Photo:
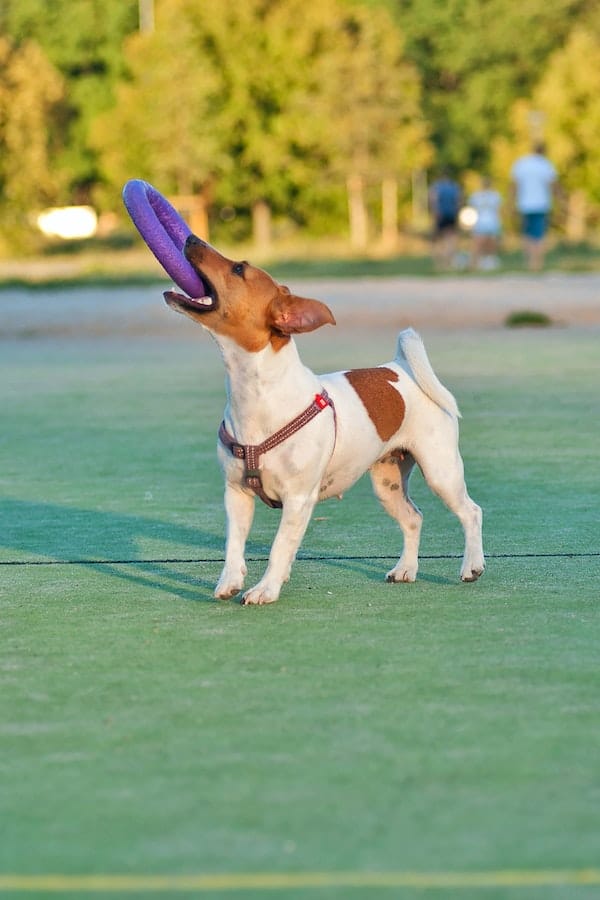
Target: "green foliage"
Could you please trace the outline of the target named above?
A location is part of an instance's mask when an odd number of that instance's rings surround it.
[[[63,133],[63,148],[56,161],[62,168],[73,199],[89,200],[89,188],[98,178],[95,154],[88,140],[91,123],[99,113],[112,103],[115,84],[124,74],[122,40],[137,26],[137,3],[132,0],[85,0],[79,3],[68,0],[4,0],[0,5],[0,31],[8,34],[17,46],[29,40],[35,41],[62,76],[68,88],[66,96],[67,112],[61,115],[60,123]]]
[[[64,96],[64,81],[35,42],[28,40],[17,48],[4,38],[0,38],[0,191],[4,201],[0,209],[0,218],[5,236],[0,243],[0,249],[18,249],[28,229],[28,215],[37,208],[55,200],[60,195],[60,179],[52,161],[52,155],[59,143],[54,114]]]
[[[126,46],[129,80],[118,88],[116,106],[96,122],[92,141],[102,157],[104,176],[115,188],[134,175],[156,180],[166,189],[175,193],[210,192],[219,204],[247,211],[257,201],[266,200],[275,212],[285,212],[301,223],[313,217],[314,206],[334,210],[341,204],[334,197],[350,171],[377,179],[385,172],[407,176],[412,168],[429,162],[425,125],[420,110],[420,86],[417,71],[403,56],[401,37],[388,14],[330,0],[283,0],[266,4],[261,0],[225,0],[214,6],[178,0],[157,5],[157,27],[153,34],[133,37]]]
[[[116,196],[125,181],[135,176],[154,181],[167,193],[191,194],[202,188],[221,161],[217,128],[210,124],[209,111],[218,90],[218,84],[211,69],[198,63],[198,56],[187,35],[188,25],[182,13],[182,4],[172,0],[165,11],[165,21],[159,16],[156,30],[151,34],[134,34],[125,45],[125,57],[128,67],[128,76],[117,88],[115,105],[97,118],[91,132],[91,145],[99,152],[102,173]]]
[[[39,202],[94,202],[101,207],[120,210],[120,187],[129,177],[147,177],[169,194],[202,194],[206,204],[235,211],[236,218],[220,224],[220,231],[244,238],[253,204],[266,200],[275,218],[319,234],[346,228],[346,181],[359,179],[372,212],[378,212],[378,183],[391,177],[399,184],[399,210],[409,212],[412,174],[432,166],[449,164],[462,173],[492,167],[499,186],[505,188],[510,165],[532,138],[531,111],[540,110],[553,159],[569,194],[584,197],[569,210],[572,221],[590,219],[590,204],[600,204],[600,124],[598,118],[600,19],[597,3],[587,0],[378,0],[224,0],[211,4],[188,0],[155,0],[155,30],[139,34],[137,0],[0,0],[0,157],[1,218],[11,236]]]
[[[586,0],[530,0],[523,2],[507,0],[405,0],[397,5],[397,17],[407,37],[407,50],[423,77],[425,109],[433,129],[433,135],[440,163],[449,164],[461,170],[486,166],[491,140],[506,131],[508,112],[515,98],[529,93],[543,74],[550,54],[563,44],[568,27],[588,5]]]
[[[560,170],[563,183],[569,191],[583,189],[593,201],[600,204],[600,65],[600,30],[594,34],[582,28],[575,28],[566,45],[552,56],[548,67],[533,96],[533,105],[545,115],[545,132],[554,162]]]
[[[509,328],[525,327],[546,327],[552,325],[552,319],[546,313],[532,310],[521,310],[513,312],[506,317],[505,324]]]
[[[567,234],[582,240],[585,235],[585,222],[600,206],[600,108],[598,104],[600,93],[600,72],[597,63],[600,52],[600,16],[594,26],[574,27],[566,44],[552,55],[542,77],[530,96],[518,98],[512,105],[507,124],[507,132],[493,143],[493,167],[499,182],[507,186],[507,177],[511,164],[518,155],[529,151],[533,139],[545,138],[548,154],[558,169],[562,191],[567,197],[566,209],[563,213]]]

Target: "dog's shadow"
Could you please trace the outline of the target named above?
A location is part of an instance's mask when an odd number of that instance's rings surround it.
[[[347,558],[342,557],[338,558],[324,557],[318,558],[321,563],[330,567],[355,572],[368,581],[372,583],[380,584],[385,582],[385,573],[396,561],[396,557],[365,557],[365,559]],[[423,562],[421,561],[417,580],[434,584],[447,586],[456,584],[456,581],[448,577],[429,574],[423,571]],[[301,562],[303,558],[310,560],[314,559],[308,550],[306,555],[299,554],[297,561]],[[401,584],[396,585],[390,584],[390,589],[403,588]],[[403,585],[410,589],[410,585]]]
[[[213,601],[214,576],[203,577],[198,561],[217,568],[222,564],[223,536],[203,529],[145,517],[56,504],[3,498],[0,502],[0,546],[4,551],[1,566],[33,565],[41,563],[81,566],[130,583],[167,592],[187,601]],[[148,554],[140,550],[140,542],[154,543],[162,549],[157,558],[147,559]],[[183,568],[187,558],[196,564],[193,576]],[[257,554],[265,551],[264,546],[256,545],[251,548]],[[164,552],[165,545],[176,546],[172,553]]]
[[[48,503],[5,498],[0,501],[0,548],[4,551],[0,566],[36,565],[40,563],[80,566],[143,588],[157,590],[191,602],[215,602],[213,595],[214,585],[223,561],[223,533],[147,517]],[[304,559],[330,568],[355,572],[370,583],[382,583],[388,559],[379,559],[320,556],[310,551],[310,539],[300,553],[296,565],[301,565]],[[271,542],[249,539],[247,546],[248,562],[267,562]],[[450,579],[419,572],[419,580],[442,585],[454,584]],[[158,545],[162,551],[151,558],[139,548],[144,542]],[[175,548],[171,554],[163,549],[170,545]]]

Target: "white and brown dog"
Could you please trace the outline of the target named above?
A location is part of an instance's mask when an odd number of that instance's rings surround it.
[[[320,301],[294,296],[265,272],[246,263],[230,261],[198,237],[188,237],[184,253],[205,284],[206,297],[192,299],[172,291],[164,293],[169,306],[199,322],[217,341],[226,366],[228,399],[219,436],[219,458],[224,471],[227,532],[225,564],[215,590],[215,597],[226,600],[242,590],[247,572],[244,555],[257,495],[271,506],[282,507],[281,520],[262,579],[242,595],[244,604],[264,604],[277,601],[317,502],[343,493],[369,469],[376,496],[403,531],[404,545],[400,560],[387,574],[388,582],[412,582],[416,580],[422,515],[408,496],[408,480],[416,461],[430,487],[460,519],[466,540],[460,576],[463,581],[474,581],[483,573],[482,512],[467,493],[458,445],[458,409],[453,395],[437,380],[419,336],[411,328],[400,333],[395,360],[375,368],[350,370],[318,376],[302,364],[292,335],[336,323],[330,309]]]

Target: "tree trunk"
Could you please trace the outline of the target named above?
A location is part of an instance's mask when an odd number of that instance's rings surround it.
[[[368,217],[364,197],[364,183],[363,178],[359,175],[355,174],[350,176],[347,180],[348,203],[349,213],[350,236],[351,246],[356,250],[363,250],[367,247],[368,239]]]
[[[566,235],[568,240],[574,242],[580,242],[584,240],[586,236],[586,196],[584,192],[580,190],[576,190],[569,194],[567,204]]]
[[[209,240],[208,197],[208,193],[198,193],[194,194],[179,194],[171,200],[173,205],[187,222],[193,234],[207,241]]]
[[[154,0],[138,0],[138,9],[139,31],[143,33],[153,33],[155,25],[154,4]]]
[[[411,202],[412,214],[412,228],[417,232],[421,231],[426,232],[429,228],[429,214],[428,191],[427,178],[426,173],[422,170],[413,170],[411,176],[411,187],[412,195]]]
[[[252,223],[253,239],[256,250],[261,254],[266,254],[270,251],[272,243],[272,230],[271,211],[269,206],[265,200],[257,200],[252,207]]]
[[[398,237],[398,187],[396,178],[389,177],[382,180],[382,193],[381,197],[382,205],[382,245],[385,250],[392,251],[396,249]]]
[[[209,240],[209,230],[208,211],[206,199],[203,195],[195,195],[193,204],[191,208],[189,224],[192,231],[195,235],[207,241]]]

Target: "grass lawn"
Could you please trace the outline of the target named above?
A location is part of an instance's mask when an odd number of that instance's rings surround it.
[[[415,476],[412,493],[425,514],[420,575],[415,585],[385,585],[382,577],[400,552],[400,534],[378,505],[365,478],[343,500],[318,506],[281,602],[262,609],[212,601],[223,545],[222,487],[214,449],[223,403],[223,368],[209,339],[191,326],[189,339],[26,340],[0,343],[0,587],[1,617],[0,690],[0,895],[48,896],[56,874],[59,894],[89,895],[68,876],[224,876],[187,886],[203,896],[365,898],[593,898],[600,893],[600,552],[599,531],[600,361],[597,330],[424,332],[432,363],[463,409],[461,441],[470,493],[484,508],[488,570],[480,582],[466,586],[457,581],[463,542],[458,524]],[[306,362],[320,370],[383,362],[393,354],[393,333],[337,330],[299,338]],[[249,547],[251,578],[259,577],[279,513],[259,507]],[[106,893],[172,897],[177,885],[105,882]],[[329,887],[310,874],[329,873]],[[43,876],[38,883],[6,876]]]

